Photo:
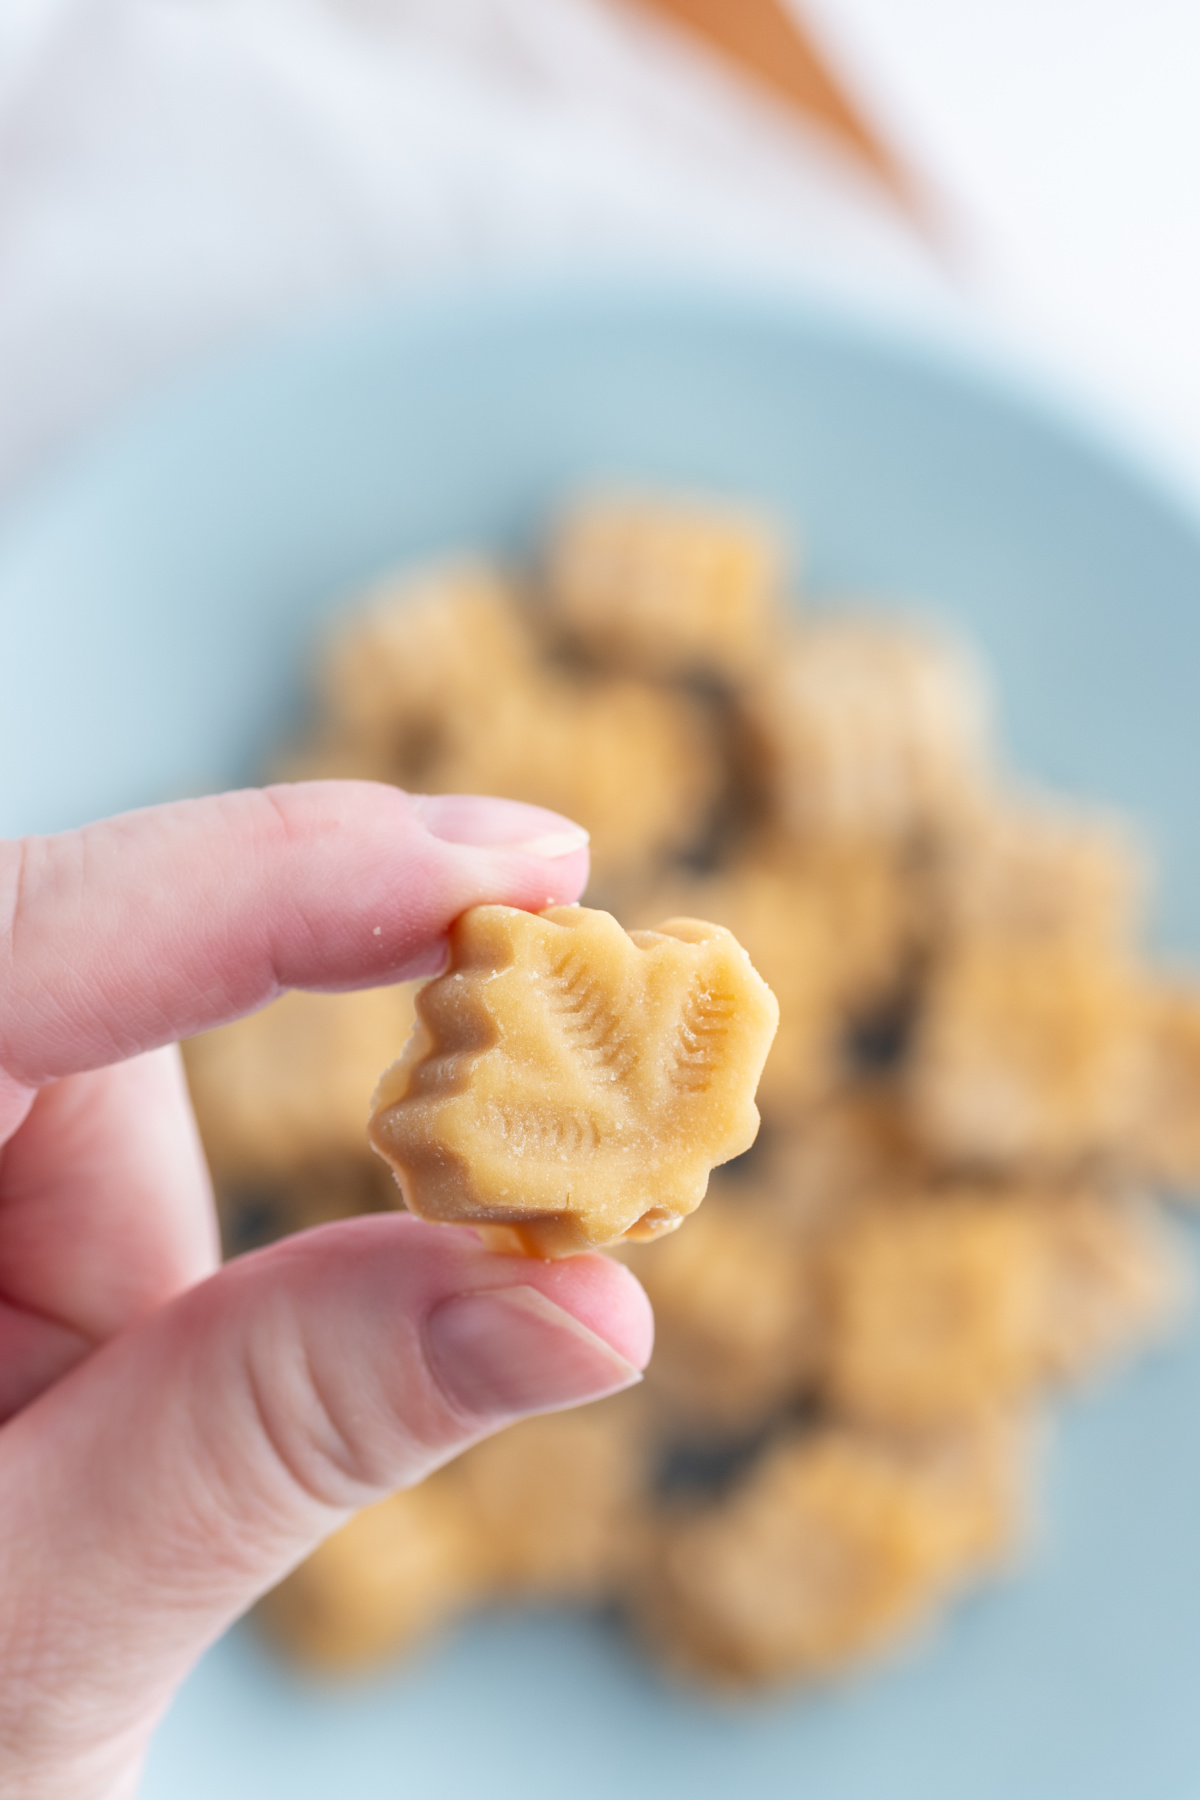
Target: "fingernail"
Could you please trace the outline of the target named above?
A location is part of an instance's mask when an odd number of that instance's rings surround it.
[[[468,1294],[444,1301],[432,1313],[426,1325],[426,1350],[439,1381],[450,1399],[468,1413],[493,1417],[555,1410],[602,1397],[638,1383],[641,1373],[600,1337],[532,1287],[520,1286]]]
[[[435,837],[448,842],[479,847],[502,848],[545,859],[561,858],[585,848],[590,836],[584,828],[561,815],[534,805],[498,797],[470,795],[413,795],[413,803],[426,829]]]

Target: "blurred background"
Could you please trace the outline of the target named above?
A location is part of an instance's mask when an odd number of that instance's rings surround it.
[[[1051,1800],[1196,1793],[1200,1340],[1174,1229],[1145,1193],[1200,1191],[1200,982],[1145,959],[1141,853],[1091,802],[1120,806],[1163,870],[1169,944],[1200,943],[1200,851],[1194,794],[1200,533],[1169,489],[1200,500],[1199,6],[1183,0],[6,0],[0,4],[0,516],[0,631],[13,669],[0,712],[0,830],[15,834],[271,769],[523,794],[592,825],[596,900],[635,925],[682,913],[729,922],[784,1001],[784,1025],[758,1097],[766,1128],[676,1239],[629,1254],[656,1301],[658,1352],[641,1397],[521,1426],[357,1519],[267,1601],[278,1643],[324,1670],[399,1668],[341,1689],[286,1674],[241,1630],[205,1659],[158,1741],[148,1794],[327,1795],[393,1800],[400,1739],[421,1794],[560,1795],[563,1767],[579,1800],[687,1786],[696,1799],[792,1791],[797,1767],[819,1800]],[[368,1094],[408,1031],[412,996],[299,994],[189,1046],[189,1072],[231,1251],[397,1199],[362,1135]],[[524,567],[475,562],[383,581],[322,638],[309,725],[296,713],[299,668],[334,597],[448,543],[491,555],[540,544]],[[1021,368],[1169,476],[1165,493],[969,366]],[[710,1696],[830,1676],[902,1638],[906,1654],[844,1691],[735,1715]],[[600,496],[558,512],[570,483],[664,468],[703,493],[701,508]],[[103,448],[110,420],[261,339],[264,359],[230,373]],[[962,632],[992,676],[1012,765],[992,756]],[[611,1628],[619,1614],[696,1688],[676,1688]],[[905,1635],[997,1570],[1007,1577],[911,1647]],[[722,312],[712,287],[823,303]],[[456,1636],[440,1629],[489,1605],[526,1609]],[[948,635],[916,635],[897,610],[913,598]],[[836,617],[846,595],[883,603],[872,624]],[[802,610],[776,527],[802,544]],[[495,283],[531,292],[527,309],[488,306]],[[890,335],[843,328],[848,314],[897,324]],[[912,334],[953,354],[912,357]]]
[[[152,1793],[335,1793],[347,1758],[363,1797],[391,1796],[401,1731],[424,1792],[558,1794],[566,1745],[578,1800],[650,1790],[686,1766],[690,1793],[780,1792],[801,1758],[823,1799],[1175,1794],[1200,1757],[1190,1672],[1200,1651],[1200,1573],[1189,1553],[1200,1496],[1200,1332],[1180,1322],[1179,1244],[1139,1191],[1200,1187],[1200,986],[1144,961],[1139,857],[1110,822],[993,781],[964,632],[992,673],[1016,770],[1129,813],[1164,867],[1171,942],[1200,942],[1200,845],[1192,787],[1200,541],[1188,512],[1002,389],[839,328],[854,313],[1032,376],[1200,501],[1198,8],[1186,0],[221,0],[5,0],[0,9],[0,506],[16,523],[0,554],[6,648],[21,672],[0,715],[8,831],[236,779],[249,768],[376,777],[433,792],[491,786],[570,811],[593,827],[595,898],[635,925],[680,912],[730,921],[799,1024],[760,1091],[765,1131],[672,1245],[631,1252],[660,1316],[659,1352],[641,1401],[525,1426],[359,1519],[271,1600],[277,1639],[321,1667],[361,1668],[415,1646],[394,1686],[320,1692],[280,1673],[240,1631],[206,1660],[169,1721],[152,1766]],[[366,1095],[408,1030],[411,996],[397,989],[283,1002],[188,1049],[192,1084],[232,1251],[396,1198],[362,1134]],[[678,1693],[577,1619],[441,1643],[434,1629],[483,1603],[625,1605],[674,1666],[744,1687],[840,1669],[996,1568],[1017,1575],[992,1613],[965,1605],[935,1649],[794,1712],[728,1714]],[[289,736],[301,642],[337,594],[444,539],[496,554],[534,531],[542,548],[523,572],[475,564],[375,589],[329,640],[308,735]],[[19,497],[132,406],[260,338],[266,374],[129,436],[23,513]],[[562,483],[676,463],[767,513],[607,508],[557,514]],[[813,765],[853,774],[877,742],[881,767],[917,767],[910,817],[812,820]],[[952,635],[927,641],[884,619],[862,631],[779,607],[795,580],[774,525],[799,533],[805,598],[915,596]],[[1134,1347],[1148,1352],[1107,1401],[1063,1401],[1065,1456],[1041,1482],[1043,1400]],[[428,308],[413,331],[377,304],[497,285],[531,290],[525,321]],[[1028,1142],[987,1142],[994,1049],[1025,1094]],[[692,297],[681,312],[605,317],[604,286],[634,279]],[[807,324],[803,306],[705,320],[713,286],[824,303]],[[727,645],[670,643],[670,621],[703,619],[710,586],[737,627]],[[1113,1123],[1131,1091],[1126,1052],[1143,1068],[1142,1113]],[[527,1733],[527,1694],[553,1695],[543,1732]],[[535,297],[564,276],[578,316]],[[349,311],[324,350],[304,326]],[[784,1620],[757,1663],[740,1641]],[[970,1106],[940,1108],[965,1065]],[[820,1628],[787,1636],[811,1597]]]
[[[6,0],[0,29],[0,493],[165,374],[268,326],[358,296],[512,271],[702,269],[730,280],[813,288],[930,322],[937,330],[979,332],[1075,389],[1200,486],[1200,364],[1189,342],[1200,307],[1199,111],[1194,103],[1200,12],[1185,0],[678,0]]]

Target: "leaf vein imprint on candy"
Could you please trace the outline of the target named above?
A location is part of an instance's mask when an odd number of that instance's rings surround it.
[[[615,1080],[627,1074],[635,1058],[614,1010],[606,999],[600,984],[588,971],[585,961],[576,948],[570,948],[551,964],[548,995],[551,1005],[557,1007],[563,1033],[581,1061]]]
[[[557,1257],[631,1238],[649,1239],[674,1229],[703,1198],[711,1168],[747,1150],[759,1128],[754,1094],[779,1015],[775,1000],[731,932],[693,919],[670,919],[653,931],[626,932],[610,914],[580,907],[558,907],[539,914],[486,905],[465,913],[451,929],[448,967],[418,995],[416,1026],[402,1057],[382,1078],[372,1109],[370,1142],[391,1167],[410,1210],[426,1219],[473,1224],[499,1249]]]
[[[689,994],[682,1009],[678,1032],[679,1046],[670,1078],[676,1087],[692,1092],[703,1092],[709,1085],[719,1061],[723,1044],[735,1010],[733,996],[715,994],[698,983]]]

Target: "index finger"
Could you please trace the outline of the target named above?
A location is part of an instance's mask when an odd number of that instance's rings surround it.
[[[447,927],[467,907],[489,901],[536,909],[577,899],[587,878],[586,832],[558,815],[513,801],[460,796],[418,798],[376,783],[326,781],[245,791],[134,812],[74,832],[0,846],[0,1070],[26,1088],[129,1057],[251,1011],[288,987],[331,989],[380,984],[433,971]]]

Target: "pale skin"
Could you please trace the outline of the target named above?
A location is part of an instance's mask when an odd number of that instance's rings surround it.
[[[588,872],[584,835],[566,819],[515,803],[458,797],[425,802],[373,784],[334,782],[252,791],[133,814],[74,833],[0,847],[0,1789],[28,1800],[114,1800],[135,1794],[148,1740],[174,1690],[205,1646],[354,1509],[426,1472],[514,1418],[595,1398],[633,1383],[649,1357],[652,1329],[646,1296],[626,1270],[598,1255],[549,1264],[489,1254],[470,1232],[385,1214],[323,1227],[220,1269],[211,1193],[174,1042],[256,1008],[286,988],[349,989],[434,971],[450,921],[474,903],[540,907],[577,900]]]

